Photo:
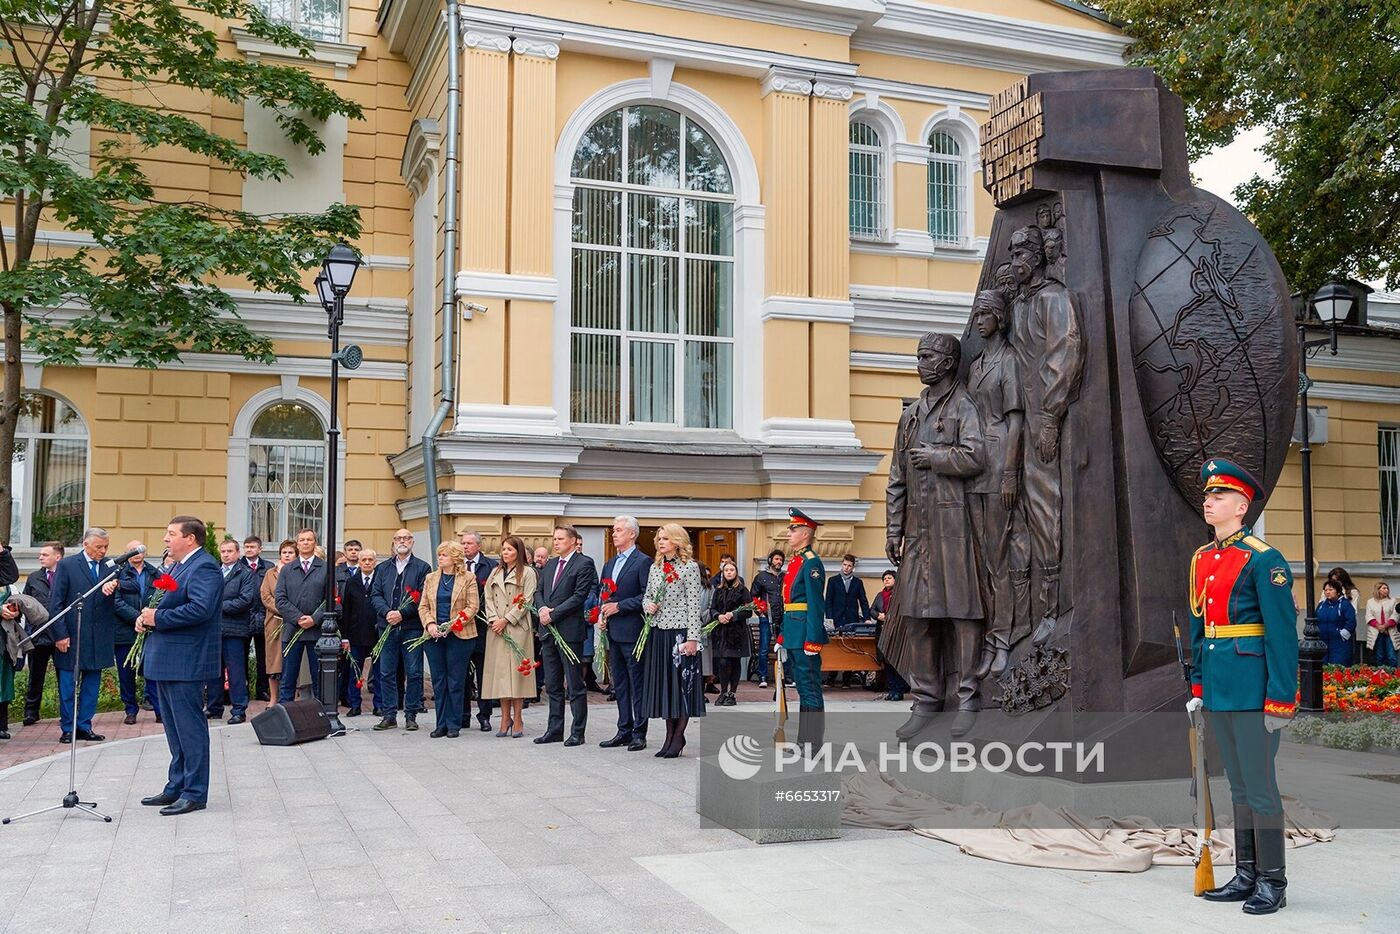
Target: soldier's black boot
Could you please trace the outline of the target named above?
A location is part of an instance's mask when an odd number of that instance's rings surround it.
[[[1220,902],[1232,902],[1245,901],[1254,894],[1257,877],[1254,822],[1252,810],[1246,805],[1235,804],[1233,809],[1235,837],[1235,874],[1225,885],[1207,891],[1202,895],[1207,901]]]
[[[820,750],[824,741],[824,710],[809,710],[803,709],[800,714],[798,737],[798,743],[802,750],[805,758],[812,759]]]
[[[1257,826],[1255,832],[1257,855],[1258,877],[1253,895],[1244,903],[1243,912],[1255,915],[1271,914],[1286,906],[1285,841],[1281,817],[1271,819],[1280,821],[1280,826]]]

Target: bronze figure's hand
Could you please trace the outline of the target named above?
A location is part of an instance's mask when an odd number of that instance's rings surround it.
[[[892,565],[900,565],[902,555],[902,541],[897,538],[889,538],[886,544],[886,555]]]
[[[927,470],[932,467],[932,462],[931,451],[925,447],[914,448],[910,453],[910,462],[916,469]]]
[[[1038,453],[1043,463],[1050,463],[1058,457],[1059,429],[1055,424],[1048,424],[1042,428],[1036,445]]]
[[[1017,500],[1018,486],[1018,474],[1014,471],[1008,471],[1002,476],[1000,492],[1003,508],[1009,511],[1014,508]]]

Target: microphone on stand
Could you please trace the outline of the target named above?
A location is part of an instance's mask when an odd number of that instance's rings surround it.
[[[124,553],[113,559],[110,559],[110,562],[116,565],[123,565],[138,554],[145,554],[147,549],[143,546],[139,546]]]

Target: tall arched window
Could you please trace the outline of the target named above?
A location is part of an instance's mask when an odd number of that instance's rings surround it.
[[[52,540],[68,545],[79,544],[86,524],[89,433],[80,415],[64,400],[44,392],[23,392],[21,401],[12,466],[13,501],[11,519],[11,546],[16,547],[35,547]]]
[[[734,249],[733,188],[729,167],[709,133],[676,111],[649,105],[632,105],[604,115],[587,131],[574,154],[570,175],[575,188],[572,214],[571,353],[570,418],[575,425],[636,425],[728,429],[733,422]]]
[[[966,182],[962,146],[952,134],[943,130],[935,130],[929,135],[928,192],[928,230],[934,241],[956,243],[963,239],[966,223],[965,196],[964,189]]]
[[[254,420],[248,443],[248,533],[274,543],[293,536],[301,528],[311,528],[321,535],[324,527],[325,475],[325,427],[315,413],[298,403],[280,402],[266,407]]]
[[[852,237],[881,238],[885,237],[885,153],[878,129],[866,121],[857,119],[850,124],[849,146],[850,232]]]

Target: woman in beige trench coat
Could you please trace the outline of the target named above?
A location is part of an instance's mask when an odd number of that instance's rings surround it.
[[[526,607],[516,603],[517,597],[524,593],[524,603],[530,603],[536,591],[537,577],[528,560],[529,553],[522,539],[511,535],[502,543],[499,563],[492,571],[485,584],[486,643],[482,694],[484,698],[500,700],[502,713],[501,728],[497,736],[523,737],[522,707],[524,699],[535,695],[535,678],[533,672],[525,673],[520,669],[522,661],[503,637],[508,634],[523,654],[523,660],[534,660],[533,617]]]

